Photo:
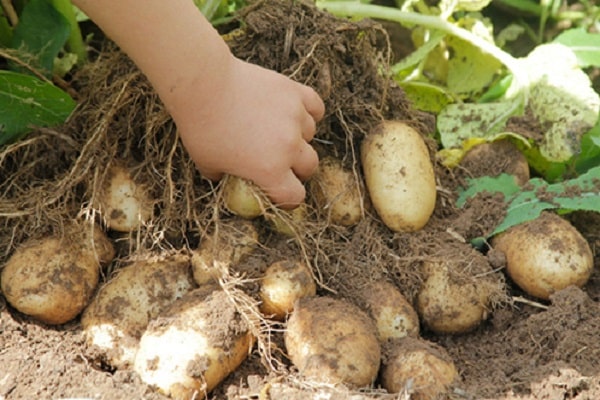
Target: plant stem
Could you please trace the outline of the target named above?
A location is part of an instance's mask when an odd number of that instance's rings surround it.
[[[17,25],[18,23],[18,17],[16,12],[10,0],[1,0],[0,3],[8,20],[13,27]]]
[[[67,41],[67,45],[70,51],[77,56],[77,63],[80,65],[87,60],[87,51],[78,22],[77,22],[73,6],[70,0],[50,0],[55,9],[65,17],[70,26],[70,35]]]
[[[527,89],[529,85],[529,79],[527,75],[518,64],[518,61],[511,55],[505,52],[493,44],[477,36],[466,30],[454,25],[439,17],[403,11],[394,8],[361,3],[350,1],[326,1],[321,0],[316,2],[317,7],[325,10],[335,15],[346,17],[372,18],[391,21],[403,24],[416,25],[443,32],[450,35],[455,36],[468,42],[494,57],[507,67],[514,77],[513,86],[516,90],[524,95],[525,103],[527,100]]]

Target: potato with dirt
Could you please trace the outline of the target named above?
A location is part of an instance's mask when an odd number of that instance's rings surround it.
[[[306,297],[298,301],[288,321],[284,335],[285,345],[290,359],[303,377],[320,382],[334,384],[342,383],[357,388],[368,386],[373,383],[379,370],[381,351],[373,321],[360,309],[346,301],[327,297]]]
[[[243,318],[230,295],[216,285],[207,285],[189,293],[166,309],[155,319],[151,321],[141,339],[140,346],[135,359],[134,369],[145,383],[157,387],[159,391],[176,399],[190,399],[203,398],[240,365],[250,352],[255,340],[248,321]]]
[[[118,270],[110,280],[102,286],[82,315],[81,322],[87,343],[99,351],[100,359],[114,368],[123,368],[133,365],[140,339],[149,322],[173,302],[195,287],[192,278],[190,268],[190,258],[186,253],[176,253],[159,255],[139,254],[136,260]]]
[[[155,201],[151,196],[147,187],[136,180],[133,175],[132,170],[123,163],[116,163],[109,168],[107,176],[100,189],[94,202],[94,207],[99,210],[102,217],[108,228],[120,232],[131,232],[135,231],[152,219],[154,211],[154,205]]]
[[[437,192],[434,170],[427,145],[419,132],[401,121],[384,121],[371,130],[361,144],[361,158],[363,171],[369,195],[375,209],[385,225],[393,231],[402,232],[409,232],[418,231],[426,225],[435,208]]]
[[[506,258],[506,271],[509,277],[522,289],[530,295],[547,301],[552,294],[571,285],[582,287],[588,282],[593,270],[593,255],[589,243],[570,222],[551,212],[544,212],[536,219],[514,226],[492,238],[492,245],[494,249],[503,252]]]
[[[261,280],[260,295],[261,301],[260,310],[266,317],[281,321],[284,320],[293,309],[295,302],[302,298],[316,295],[316,285],[311,271],[305,263],[299,261],[283,260],[271,264],[266,270]]]
[[[494,302],[503,296],[504,282],[501,276],[493,271],[487,260],[484,256],[468,246],[464,245],[464,252],[468,255],[468,259],[463,256],[459,258],[450,257],[444,260],[431,259],[423,262],[422,268],[424,280],[416,298],[416,308],[421,321],[431,331],[442,334],[456,334],[470,331],[480,325],[490,314]]]
[[[32,239],[22,244],[9,259],[1,271],[0,280],[2,292],[6,299],[14,308],[23,313],[48,324],[63,324],[75,318],[87,305],[98,283],[101,265],[109,263],[115,255],[113,245],[98,225],[86,223],[74,223],[66,228],[64,232],[38,239]]]
[[[324,158],[320,161],[318,170],[309,182],[310,193],[318,206],[320,212],[326,216],[331,223],[344,226],[352,226],[358,223],[363,217],[363,201],[357,178],[350,170],[344,168],[342,161],[330,156]]]
[[[263,196],[258,187],[248,180],[232,175],[227,175],[224,179],[222,193],[226,209],[233,214],[246,219],[253,219],[263,214],[265,206],[264,205]]]
[[[258,232],[252,222],[238,218],[232,220],[220,222],[215,228],[213,232],[204,236],[198,248],[192,251],[191,262],[193,275],[195,282],[199,285],[216,282],[229,272],[230,267],[244,260],[259,244]]]
[[[390,393],[406,393],[413,400],[434,400],[447,393],[450,386],[457,381],[459,374],[447,351],[440,346],[420,338],[407,337],[386,343],[385,348],[386,355],[382,364],[381,379],[382,386]]]
[[[362,291],[361,295],[367,311],[374,321],[376,326],[379,340],[382,342],[392,339],[398,339],[407,336],[417,337],[420,331],[418,315],[413,307],[395,285],[390,282],[384,281],[375,281],[366,285]]]

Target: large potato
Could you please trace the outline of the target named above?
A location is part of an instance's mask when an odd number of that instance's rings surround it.
[[[191,259],[193,275],[194,279],[198,285],[203,285],[207,283],[215,283],[229,271],[230,266],[234,265],[240,262],[250,254],[258,244],[258,233],[253,224],[249,221],[239,219],[235,219],[226,223],[222,223],[218,225],[217,229],[211,234],[204,237],[198,249],[193,251]]]
[[[356,224],[363,218],[363,203],[359,186],[355,177],[351,171],[344,169],[341,161],[331,157],[325,157],[320,163],[317,171],[315,175],[310,181],[310,191],[321,212],[327,216],[330,221],[334,224],[346,226],[351,226]]]
[[[144,257],[118,270],[117,274],[101,288],[93,300],[83,313],[81,322],[88,344],[95,346],[100,350],[103,359],[114,368],[122,368],[133,364],[139,341],[150,320],[176,300],[193,288],[193,283],[190,271],[190,261],[187,255],[177,253],[163,256]]]
[[[192,399],[203,398],[227,376],[239,366],[249,353],[254,343],[254,338],[248,325],[237,310],[232,300],[226,292],[209,285],[193,290],[181,299],[175,302],[150,323],[140,342],[140,346],[135,361],[134,368],[145,383],[156,386],[161,392],[177,399]]]
[[[284,320],[293,309],[296,301],[301,298],[316,295],[316,286],[311,271],[304,263],[297,261],[286,261],[273,262],[267,269],[261,280],[260,298],[262,302],[260,308],[261,312],[267,316],[277,320]]]
[[[430,342],[416,338],[407,337],[402,339],[393,341],[386,345],[386,352],[388,353],[383,362],[381,376],[382,386],[391,393],[405,392],[409,394],[411,400],[434,400],[446,393],[450,385],[458,379],[458,373],[451,358],[443,348]]]
[[[380,365],[381,351],[373,321],[363,311],[347,302],[327,297],[306,297],[298,301],[288,321],[284,336],[285,344],[290,359],[303,376],[321,382],[336,384],[341,383],[356,387],[363,387],[372,384],[376,377]]]
[[[492,244],[495,249],[503,252],[506,257],[506,270],[511,279],[522,289],[532,296],[548,300],[551,294],[571,285],[582,287],[588,280],[593,270],[593,256],[589,245],[585,239],[569,222],[550,212],[546,212],[536,219],[510,228],[492,239]]]
[[[503,283],[502,279],[494,274],[484,256],[473,251],[472,267],[480,265],[480,269],[466,273],[462,270],[466,266],[456,260],[430,261],[425,262],[423,268],[425,278],[417,297],[417,311],[423,324],[434,332],[445,334],[453,334],[466,332],[475,328],[488,317],[491,310],[492,300],[502,291]]]
[[[417,313],[395,285],[386,281],[371,282],[363,289],[362,294],[368,312],[375,322],[378,334],[379,340],[384,342],[390,339],[396,339],[408,336],[419,336],[419,321]]]
[[[49,324],[62,324],[76,317],[88,303],[99,281],[99,272],[101,263],[108,263],[115,256],[112,244],[99,227],[85,224],[69,227],[64,234],[27,242],[17,249],[2,270],[0,278],[2,291],[8,302],[21,312]]]
[[[118,163],[110,167],[108,174],[96,199],[94,205],[99,209],[106,224],[111,229],[122,232],[129,232],[137,230],[140,226],[149,221],[153,215],[155,200],[151,197],[147,187],[135,180],[130,170],[122,164]]]
[[[386,226],[395,231],[402,232],[416,231],[422,228],[428,221],[434,210],[436,201],[436,185],[433,167],[427,147],[421,135],[411,127],[399,121],[386,121],[377,126],[364,139],[361,146],[361,160],[367,187],[373,206]]]

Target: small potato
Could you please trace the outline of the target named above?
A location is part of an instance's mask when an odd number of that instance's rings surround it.
[[[581,234],[566,220],[550,212],[545,212],[536,219],[514,226],[496,236],[492,240],[492,245],[495,249],[504,253],[506,257],[507,272],[511,279],[522,289],[530,295],[546,300],[555,292],[572,285],[580,287],[586,284],[591,275],[593,268],[593,256],[589,244]]]
[[[260,191],[252,182],[229,174],[225,179],[224,183],[223,192],[224,200],[226,208],[232,213],[243,218],[253,219],[263,214],[264,208]]]
[[[458,373],[451,358],[443,348],[433,343],[417,338],[408,337],[393,341],[386,345],[388,356],[384,359],[381,376],[382,385],[389,393],[398,393],[402,391],[409,394],[411,400],[434,400],[439,398],[448,391],[449,386],[458,379]]]
[[[150,195],[147,188],[143,185],[135,181],[129,169],[122,164],[118,163],[110,167],[107,177],[100,191],[96,200],[95,205],[100,211],[108,228],[120,232],[131,232],[136,230],[142,225],[150,220],[153,216],[154,199]]]
[[[370,386],[376,378],[380,363],[381,351],[374,324],[370,318],[359,308],[347,302],[327,297],[306,297],[298,301],[288,321],[284,336],[285,344],[290,359],[303,376],[321,382],[334,384],[342,383],[355,387]]]
[[[247,325],[226,292],[208,285],[192,291],[165,310],[149,324],[141,339],[134,366],[135,370],[146,384],[157,386],[159,391],[176,399],[194,399],[203,398],[242,363],[249,353],[254,343],[254,338]]]
[[[411,336],[415,337],[419,335],[419,321],[417,313],[395,285],[386,281],[379,281],[368,284],[363,290],[363,296],[367,310],[375,322],[378,334],[379,340],[384,342],[390,339],[397,339],[407,336]]]
[[[293,309],[296,301],[301,298],[316,295],[316,285],[310,270],[304,263],[297,261],[279,261],[269,266],[266,271],[261,281],[260,297],[262,301],[260,310],[264,315],[277,320],[284,320]]]
[[[27,242],[15,251],[2,270],[0,278],[2,291],[8,302],[21,312],[49,324],[62,324],[75,318],[88,303],[99,281],[99,272],[101,263],[108,263],[115,256],[112,244],[97,225],[92,227],[86,224],[69,227],[62,236],[53,236]]]
[[[421,135],[411,127],[399,121],[386,121],[379,125],[366,136],[361,145],[361,160],[367,188],[374,207],[384,224],[393,231],[402,232],[410,232],[420,230],[428,221],[434,210],[436,201],[436,185],[433,167],[427,147]]]
[[[326,157],[320,162],[318,170],[314,177],[310,181],[310,191],[319,207],[320,211],[327,215],[329,220],[334,224],[345,226],[351,226],[356,224],[363,218],[363,204],[360,189],[353,173],[343,168],[341,161],[331,157]]]
[[[284,210],[278,209],[275,211],[264,216],[269,222],[272,229],[276,232],[283,235],[293,237],[303,232],[303,225],[306,220],[308,211],[306,203],[301,203],[299,206],[292,210]]]
[[[99,349],[104,360],[114,368],[123,368],[133,364],[140,338],[149,322],[174,301],[182,296],[194,287],[190,272],[190,261],[187,255],[177,253],[168,255],[141,258],[129,265],[119,269],[116,275],[101,288],[82,316],[81,322],[88,344]]]
[[[249,221],[237,219],[227,223],[219,224],[218,229],[209,236],[204,237],[198,249],[193,251],[191,261],[194,280],[199,285],[218,281],[229,269],[230,266],[239,263],[251,253],[258,244],[258,233],[253,224]]]
[[[444,334],[454,334],[467,332],[475,328],[487,318],[491,309],[492,299],[502,291],[503,281],[492,272],[491,268],[483,255],[473,254],[473,265],[477,262],[482,268],[468,275],[460,272],[462,266],[451,260],[439,261],[429,261],[424,264],[425,279],[417,297],[417,311],[423,324],[434,332]]]

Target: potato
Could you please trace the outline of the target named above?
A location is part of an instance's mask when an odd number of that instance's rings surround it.
[[[317,173],[310,181],[310,191],[321,212],[327,215],[328,219],[334,224],[345,226],[351,226],[356,224],[363,218],[363,203],[360,190],[353,172],[344,169],[340,161],[332,157],[326,157],[321,160]]]
[[[2,270],[0,278],[2,291],[7,301],[18,310],[48,324],[62,324],[75,318],[88,303],[98,283],[100,264],[110,262],[114,256],[114,250],[112,244],[98,226],[82,225],[76,224],[67,228],[64,234],[52,236],[37,240],[31,240],[20,246],[10,258]]]
[[[259,310],[265,315],[277,320],[284,320],[293,309],[296,301],[301,298],[316,295],[316,286],[311,271],[304,263],[297,261],[278,261],[268,267],[261,281],[260,295],[262,302]]]
[[[252,219],[262,215],[264,208],[262,196],[259,190],[252,182],[236,176],[227,175],[223,184],[223,195],[226,208],[232,213],[243,218]]]
[[[99,209],[108,228],[122,232],[129,232],[137,230],[139,227],[149,221],[153,216],[154,199],[150,195],[147,188],[143,185],[135,181],[129,169],[122,164],[118,163],[110,167],[107,177],[93,205]]]
[[[420,134],[408,125],[398,121],[385,121],[377,126],[366,136],[361,145],[361,160],[367,188],[374,207],[384,224],[393,231],[402,232],[410,232],[419,230],[427,223],[434,210],[436,199],[436,185],[433,167],[426,144]]]
[[[292,210],[282,210],[278,209],[271,213],[265,215],[266,220],[269,221],[271,229],[278,233],[286,236],[293,237],[303,232],[303,226],[306,220],[307,214],[308,212],[306,203],[301,203],[300,205]]]
[[[249,353],[254,343],[254,337],[250,332],[249,327],[238,312],[228,294],[221,290],[208,285],[190,292],[181,299],[175,302],[150,323],[140,342],[140,346],[135,361],[134,368],[145,383],[156,386],[160,392],[177,399],[191,399],[202,398],[239,366]]]
[[[305,297],[298,301],[288,321],[284,336],[285,344],[290,359],[304,377],[321,382],[335,384],[342,383],[356,387],[370,386],[376,378],[380,363],[381,351],[373,321],[359,308],[347,302],[327,297]]]
[[[406,299],[394,284],[386,281],[379,281],[368,284],[362,291],[362,295],[368,312],[375,322],[378,334],[378,338],[382,342],[392,339],[396,339],[408,336],[413,336],[415,337],[419,335],[419,321],[417,313],[412,306]]]
[[[381,374],[381,384],[389,393],[398,393],[403,391],[409,395],[411,400],[434,400],[439,398],[448,391],[449,386],[458,379],[458,373],[450,357],[442,347],[422,339],[408,337],[388,343],[386,350],[388,354],[384,359]]]
[[[501,292],[503,286],[500,278],[493,274],[491,268],[483,255],[473,254],[483,268],[484,264],[488,268],[478,271],[474,271],[472,275],[459,272],[462,267],[450,259],[443,261],[426,261],[423,266],[425,279],[417,297],[417,311],[423,324],[435,333],[452,334],[467,332],[475,328],[488,317],[494,296]]]
[[[516,183],[522,186],[530,180],[530,171],[528,162],[524,154],[520,152],[516,145],[510,139],[501,139],[496,141],[482,143],[475,146],[469,150],[460,162],[461,167],[465,169],[469,174],[469,176],[475,178],[485,176],[497,176],[503,173],[514,175]]]
[[[582,287],[589,279],[593,269],[593,256],[588,242],[569,222],[550,212],[544,212],[537,219],[514,226],[492,238],[492,246],[505,254],[507,266],[506,270],[511,279],[522,289],[529,294],[538,298],[547,300],[553,293],[571,285]]]
[[[193,275],[195,282],[199,285],[217,281],[228,271],[230,266],[239,263],[254,250],[258,243],[258,233],[254,226],[251,222],[237,219],[226,223],[219,224],[218,229],[210,235],[204,237],[198,249],[194,250],[191,257]]]
[[[150,321],[177,299],[181,297],[194,287],[190,272],[190,261],[187,255],[179,253],[160,256],[141,257],[136,261],[118,270],[115,276],[102,287],[82,315],[81,323],[88,345],[97,347],[105,361],[114,368],[123,368],[133,364],[140,338]]]

